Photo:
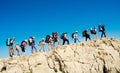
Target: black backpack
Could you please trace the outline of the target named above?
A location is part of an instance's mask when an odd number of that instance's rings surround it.
[[[102,25],[98,25],[99,31],[102,32],[103,31],[103,27],[105,26]]]
[[[63,32],[60,38],[63,39],[64,39],[65,32],[64,34]]]
[[[49,43],[50,35],[47,35],[45,41],[47,43]]]
[[[96,32],[94,29],[89,31],[92,33],[90,34],[95,34]]]
[[[54,37],[56,33],[54,32],[53,31],[52,36],[54,38],[56,37]]]
[[[82,36],[85,37],[86,36],[86,32],[85,29],[82,33]]]
[[[29,46],[33,45],[32,44],[32,41],[31,43],[29,39],[28,42]]]
[[[76,33],[72,33],[71,37],[74,38],[74,34]]]

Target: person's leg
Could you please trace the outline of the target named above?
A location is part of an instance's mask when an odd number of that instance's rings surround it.
[[[90,35],[89,38],[88,36],[89,40],[91,40]]]
[[[95,38],[97,41],[98,37],[97,34],[95,34]]]
[[[48,51],[50,51],[50,43],[48,43]]]
[[[104,34],[104,37],[106,37],[105,31],[103,34]]]
[[[42,46],[41,44],[39,51],[40,53],[42,50]]]
[[[96,39],[95,34],[93,34],[94,36],[94,41]]]
[[[63,39],[63,46],[65,43],[65,39]]]
[[[12,57],[11,52],[11,46],[9,46],[9,56]]]
[[[101,37],[102,38],[104,33],[105,32],[102,32]]]
[[[45,52],[45,45],[43,45],[43,52]]]
[[[21,47],[22,51],[22,56],[26,55],[25,54],[25,48],[23,47]]]
[[[54,42],[53,45],[54,48],[56,43],[56,42]]]
[[[20,54],[19,50],[17,50],[18,54],[19,57],[20,55]]]
[[[58,39],[58,46],[60,46],[60,41]]]
[[[11,58],[14,54],[14,51],[12,46],[10,46],[9,49],[9,54]]]
[[[67,44],[69,44],[69,40],[67,39],[66,38]]]
[[[77,39],[75,38],[74,38],[74,42],[75,44]]]
[[[80,42],[78,38],[76,38],[76,43],[77,41]]]
[[[85,41],[87,41],[87,36],[85,36]]]
[[[33,48],[35,47],[31,46],[31,53],[33,53]]]
[[[14,54],[14,50],[12,45],[11,51],[12,49],[12,57]]]
[[[69,41],[68,39],[68,43],[69,45]]]
[[[55,47],[55,43],[56,43],[54,38],[53,43],[53,47]]]
[[[37,53],[37,49],[35,45],[34,44],[34,48]]]
[[[23,52],[24,56],[26,56],[25,51],[25,47],[23,47]]]

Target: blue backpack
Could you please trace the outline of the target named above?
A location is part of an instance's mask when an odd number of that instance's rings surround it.
[[[6,46],[10,46],[11,42],[11,40],[12,39],[8,38],[6,40]]]

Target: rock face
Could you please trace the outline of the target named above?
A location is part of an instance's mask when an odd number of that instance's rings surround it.
[[[63,46],[60,46],[49,52],[48,53],[40,52],[32,54],[28,57],[17,57],[2,59],[0,59],[0,73],[120,73],[120,41],[113,39],[103,38],[102,40],[98,40],[94,41],[80,43],[67,45]]]

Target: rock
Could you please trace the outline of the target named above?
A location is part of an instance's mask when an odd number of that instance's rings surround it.
[[[0,72],[4,70],[4,65],[3,60],[0,59]]]
[[[20,57],[15,56],[12,58],[0,59],[0,73],[120,73],[120,41],[117,40],[112,38],[113,39],[104,38],[100,40],[95,40],[87,42],[80,43],[67,45],[56,47],[57,48],[47,53],[41,52],[31,54],[29,57],[24,57],[20,56]]]

